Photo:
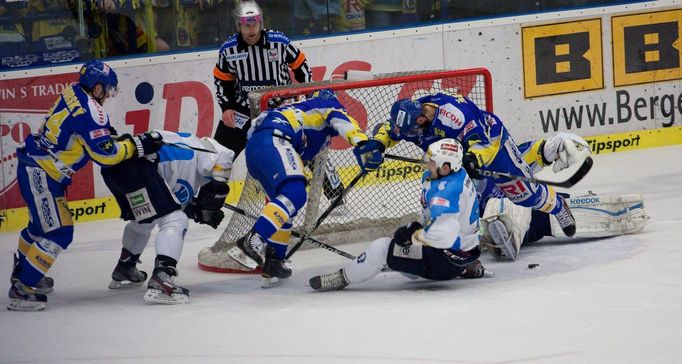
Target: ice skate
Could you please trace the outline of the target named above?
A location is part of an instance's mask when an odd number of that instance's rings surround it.
[[[340,269],[339,271],[318,276],[312,277],[309,281],[310,287],[317,291],[323,292],[337,290],[341,290],[350,284],[349,283],[346,278],[343,269]]]
[[[566,236],[571,237],[576,234],[576,222],[574,217],[571,211],[565,198],[561,198],[562,205],[561,209],[555,216],[562,230]]]
[[[13,311],[39,311],[44,309],[46,305],[47,299],[46,295],[37,293],[35,289],[24,284],[17,279],[12,284],[9,290],[9,294],[10,302],[6,309]]]
[[[173,266],[165,266],[163,262],[157,262],[157,265],[148,283],[148,289],[144,296],[144,300],[149,302],[161,304],[183,304],[189,302],[189,290],[176,284],[173,277],[177,275],[177,269]]]
[[[35,288],[33,287],[38,294],[48,294],[53,292],[54,283],[54,279],[50,277],[45,276],[39,280]],[[20,268],[19,266],[19,262],[18,258],[16,254],[14,254],[14,263],[13,270],[11,275],[10,282],[12,284],[19,280],[18,277]]]
[[[292,270],[284,265],[285,260],[275,258],[275,249],[272,247],[266,247],[266,258],[261,275],[263,279],[261,283],[261,288],[269,288],[280,285],[282,279],[289,278],[292,274]]]
[[[251,230],[248,234],[238,240],[236,246],[226,252],[229,256],[240,264],[249,269],[254,269],[258,266],[262,266],[264,263],[261,253],[260,253],[265,245],[265,243],[259,235],[255,231]]]
[[[136,287],[142,285],[146,280],[148,276],[146,272],[138,270],[136,266],[139,261],[139,254],[135,255],[132,254],[123,247],[121,254],[121,256],[112,274],[112,279],[108,287],[110,289],[116,289]]]
[[[146,280],[148,276],[146,272],[138,270],[135,265],[131,266],[125,266],[119,262],[112,273],[112,279],[108,287],[110,289],[116,289],[136,287],[142,285]]]

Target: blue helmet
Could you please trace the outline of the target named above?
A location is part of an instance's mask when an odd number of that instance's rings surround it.
[[[313,98],[318,98],[324,100],[337,100],[337,98],[333,90],[329,89],[321,89],[313,92],[310,97]]]
[[[102,83],[105,90],[110,97],[114,95],[117,89],[118,81],[117,76],[113,69],[106,64],[99,60],[90,60],[81,67],[80,74],[79,83],[89,90],[93,90],[97,83]]]
[[[405,136],[415,136],[419,131],[420,127],[417,123],[417,118],[422,115],[422,110],[421,103],[417,101],[413,101],[409,99],[402,99],[395,102],[392,106],[390,114],[392,123],[399,128],[401,134]]]

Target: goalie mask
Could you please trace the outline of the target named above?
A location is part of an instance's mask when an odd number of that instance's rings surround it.
[[[456,139],[446,138],[447,139],[442,139],[434,143],[429,146],[424,158],[426,162],[434,161],[438,169],[442,168],[445,163],[448,163],[452,172],[456,172],[460,170],[462,166],[463,152],[463,147]]]
[[[390,114],[392,123],[397,126],[401,135],[408,137],[417,136],[421,131],[421,127],[417,122],[418,117],[422,116],[422,106],[420,102],[407,99],[402,99],[395,102],[392,106]]]
[[[202,152],[198,152],[199,164],[198,162],[199,173],[204,176],[212,178],[217,181],[224,182],[228,180],[230,176],[232,168],[234,156],[234,152],[218,143],[217,141],[211,138],[205,137],[200,140],[205,149],[215,151],[215,153]]]

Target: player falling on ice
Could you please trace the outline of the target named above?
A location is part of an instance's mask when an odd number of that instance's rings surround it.
[[[421,199],[423,210],[420,220],[398,228],[395,232],[393,238],[380,238],[371,242],[367,250],[359,255],[355,260],[336,272],[313,277],[309,282],[311,287],[318,291],[340,290],[349,285],[369,280],[387,267],[402,274],[411,279],[415,279],[419,277],[431,280],[450,280],[458,277],[467,278],[482,278],[486,273],[478,258],[481,252],[479,248],[479,205],[474,184],[462,167],[463,147],[456,139],[446,138],[430,144],[424,157],[429,165],[422,178],[422,190]]]

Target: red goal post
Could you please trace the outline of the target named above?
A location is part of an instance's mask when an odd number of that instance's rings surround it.
[[[469,69],[438,71],[422,71],[374,75],[372,79],[355,81],[337,80],[291,85],[254,91],[249,94],[252,118],[268,109],[268,100],[275,98],[288,99],[306,96],[317,90],[324,89],[333,90],[350,115],[356,119],[361,127],[369,136],[373,135],[376,128],[388,119],[391,106],[396,100],[403,98],[415,98],[438,92],[459,93],[471,99],[481,108],[489,111],[493,110],[491,74],[484,68]],[[364,241],[391,234],[400,223],[414,218],[422,210],[419,204],[420,178],[423,170],[421,165],[387,159],[378,170],[369,174],[344,196],[344,204],[335,210],[314,233],[314,237],[331,244]],[[320,215],[329,205],[335,196],[330,196],[329,180],[325,175],[337,175],[344,187],[358,174],[359,170],[349,145],[341,138],[334,138],[329,148],[318,156],[309,167],[308,203],[294,220],[294,230],[304,233],[314,225]],[[231,272],[242,270],[225,254],[239,238],[248,232],[254,221],[244,216],[233,214],[224,233],[214,245],[203,249],[199,254],[199,266],[206,271]],[[258,216],[264,204],[265,196],[257,181],[247,175],[237,206],[252,216]],[[423,153],[420,148],[410,143],[400,143],[386,152],[404,157],[421,159]]]

